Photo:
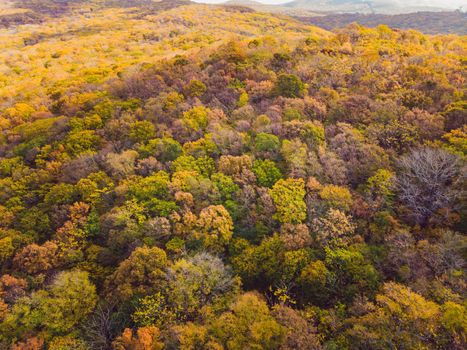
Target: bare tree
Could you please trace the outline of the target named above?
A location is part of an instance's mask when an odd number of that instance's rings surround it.
[[[416,223],[426,225],[431,217],[441,209],[455,210],[457,202],[461,198],[463,193],[461,183],[463,176],[459,157],[442,149],[424,147],[412,151],[408,154],[402,157],[398,162],[398,173],[396,183],[400,200],[411,210],[411,214]]]
[[[83,333],[88,343],[92,349],[101,350],[112,350],[112,342],[117,335],[121,332],[124,326],[121,316],[118,311],[115,310],[115,306],[105,303],[100,303],[96,308],[82,328]]]

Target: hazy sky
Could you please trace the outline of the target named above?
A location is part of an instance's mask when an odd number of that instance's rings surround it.
[[[420,5],[429,6],[446,7],[457,8],[463,5],[467,8],[467,0],[393,0],[394,4],[403,5]],[[262,3],[273,4],[277,4],[291,2],[291,0],[255,0]],[[221,3],[227,0],[192,0],[196,2],[213,3]],[[376,3],[379,0],[375,0]],[[316,0],[317,2],[320,0]]]

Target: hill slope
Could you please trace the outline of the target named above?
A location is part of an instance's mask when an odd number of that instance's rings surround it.
[[[44,98],[44,91],[56,84],[70,86],[84,82],[85,75],[88,82],[98,82],[115,75],[128,67],[136,64],[149,63],[162,58],[201,50],[221,43],[227,39],[235,37],[241,39],[264,35],[277,36],[291,42],[304,35],[326,35],[325,31],[299,22],[278,18],[267,14],[251,13],[229,8],[190,4],[183,1],[162,1],[150,6],[143,6],[135,8],[115,7],[99,7],[85,6],[67,9],[72,13],[55,18],[43,19],[43,25],[17,26],[13,29],[0,29],[0,106],[20,94],[24,100]]]
[[[391,15],[375,14],[338,14],[316,17],[298,17],[305,22],[318,26],[328,30],[344,27],[352,23],[358,23],[364,26],[375,27],[381,24],[385,24],[392,28],[405,29],[414,29],[429,34],[451,34],[467,35],[467,13],[463,13],[459,11],[443,12],[418,12],[406,14]]]

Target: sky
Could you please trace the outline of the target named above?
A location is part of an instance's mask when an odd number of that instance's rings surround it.
[[[463,5],[467,8],[467,0],[393,0],[394,4],[398,4],[399,6],[404,4],[417,5],[431,6],[438,7],[442,7],[457,8]],[[278,4],[290,2],[293,0],[256,0],[256,1],[267,4]],[[227,0],[192,0],[196,2],[213,3],[221,3]],[[378,0],[374,1],[377,2]]]

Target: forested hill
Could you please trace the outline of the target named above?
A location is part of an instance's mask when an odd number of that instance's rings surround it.
[[[444,12],[418,12],[403,14],[392,15],[382,14],[362,14],[356,13],[336,14],[332,14],[325,16],[315,16],[299,17],[306,23],[313,24],[328,30],[344,27],[352,23],[358,23],[364,26],[375,27],[381,24],[385,24],[392,28],[399,29],[412,29],[420,31],[427,34],[452,34],[467,35],[467,13],[459,11],[446,11]]]
[[[465,260],[467,254],[465,194],[467,140],[465,86],[466,38],[454,35],[432,36],[380,26],[372,29],[354,25],[330,32],[287,18],[236,8],[181,3],[175,8],[168,1],[129,7],[75,1],[63,14],[41,16],[40,23],[11,25],[0,32],[0,349],[27,350],[152,350],[156,349],[265,350],[396,349],[459,350],[467,348]]]
[[[48,19],[41,25],[22,25],[0,31],[0,81],[4,82],[0,87],[0,106],[7,106],[13,99],[34,100],[40,104],[46,101],[50,93],[49,89],[70,87],[86,83],[91,84],[100,83],[125,71],[128,67],[145,64],[152,64],[161,58],[203,51],[207,48],[218,45],[227,39],[241,39],[264,35],[280,38],[284,38],[283,43],[293,46],[294,42],[305,35],[320,37],[328,35],[326,31],[296,21],[253,12],[248,13],[241,9],[216,7],[188,4],[184,1],[175,2],[163,1],[153,5],[129,8],[119,7],[109,7],[91,8],[86,1],[86,6],[74,7],[73,13]]]

